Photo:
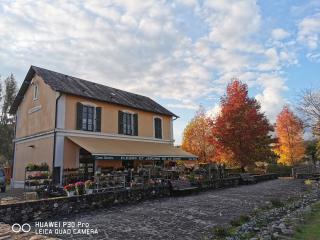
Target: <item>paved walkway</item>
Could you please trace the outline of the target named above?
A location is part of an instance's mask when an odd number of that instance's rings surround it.
[[[305,188],[301,180],[282,179],[264,182],[258,184],[218,190],[208,191],[195,195],[183,197],[162,199],[140,203],[135,205],[123,206],[99,210],[88,213],[76,215],[63,219],[65,221],[78,221],[90,223],[90,227],[98,229],[99,235],[88,237],[58,236],[64,239],[118,239],[125,240],[136,239],[143,240],[147,239],[189,240],[202,239],[210,234],[214,226],[228,223],[231,220],[245,214],[252,212],[256,207],[260,207],[266,204],[266,201],[274,199],[282,200],[301,195]]]
[[[17,200],[24,200],[24,190],[23,188],[17,189],[10,189],[10,188],[8,185],[7,188],[6,192],[0,192],[0,205],[1,203],[1,199],[13,198]]]

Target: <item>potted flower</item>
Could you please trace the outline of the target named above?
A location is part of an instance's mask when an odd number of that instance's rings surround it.
[[[76,182],[75,185],[76,191],[78,196],[79,195],[83,195],[85,190],[85,187],[84,182],[78,181],[80,182]]]
[[[92,194],[93,192],[94,186],[94,182],[92,180],[88,180],[86,181],[85,182],[85,190],[87,194]]]
[[[64,189],[67,193],[68,197],[74,196],[75,190],[75,185],[73,184],[69,184],[65,186],[64,185]]]

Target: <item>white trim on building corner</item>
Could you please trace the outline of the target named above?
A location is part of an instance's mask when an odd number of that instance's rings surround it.
[[[13,141],[16,143],[26,142],[31,141],[42,139],[50,137],[53,137],[54,131],[52,130],[50,131],[44,132],[28,136],[14,139]]]
[[[68,136],[83,137],[90,137],[106,139],[123,140],[139,141],[148,142],[164,143],[168,144],[169,143],[173,143],[173,141],[169,140],[157,139],[153,137],[142,137],[129,135],[113,134],[104,133],[98,132],[93,132],[77,130],[67,130],[57,129],[57,134],[60,135]]]
[[[65,120],[66,104],[66,100],[65,95],[62,94],[59,99],[58,101],[57,112],[57,128],[64,129],[65,127]]]
[[[86,137],[92,137],[106,139],[124,140],[141,141],[146,142],[167,143],[165,144],[171,143],[172,145],[173,141],[171,140],[157,139],[153,137],[152,138],[148,137],[143,137],[127,135],[116,134],[112,134],[97,132],[93,132],[77,130],[55,129],[56,132],[58,136],[65,136]],[[49,131],[25,137],[14,139],[14,142],[17,143],[27,142],[55,136],[54,135],[54,131],[52,130],[53,131]]]

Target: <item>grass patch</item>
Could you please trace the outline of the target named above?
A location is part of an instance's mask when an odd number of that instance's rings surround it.
[[[227,226],[217,226],[213,228],[214,237],[213,239],[217,240],[221,240],[226,238],[226,237],[234,235],[236,232],[237,227]]]
[[[282,207],[284,207],[285,204],[280,200],[278,199],[274,199],[270,200],[270,201],[273,207],[277,208]]]
[[[297,227],[296,231],[293,237],[294,240],[316,240],[320,239],[320,202],[312,206],[311,212],[305,216],[305,219],[306,223],[301,225]]]
[[[241,215],[240,217],[231,221],[230,224],[235,227],[241,226],[242,225],[250,220],[250,217],[246,215]]]
[[[217,226],[213,228],[213,232],[215,237],[217,238],[215,239],[222,239],[228,236],[229,236],[227,228],[222,226]]]

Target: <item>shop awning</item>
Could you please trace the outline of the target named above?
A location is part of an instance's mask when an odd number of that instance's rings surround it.
[[[195,160],[198,158],[196,156],[170,144],[164,143],[148,142],[132,140],[120,140],[108,139],[85,137],[68,137],[71,141],[83,148],[92,154],[96,160]]]

